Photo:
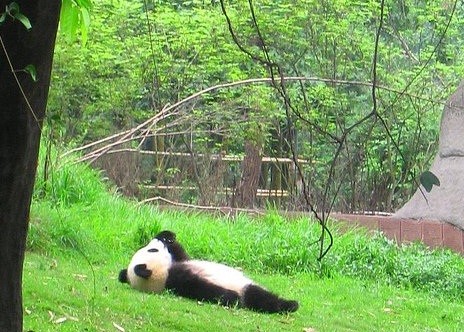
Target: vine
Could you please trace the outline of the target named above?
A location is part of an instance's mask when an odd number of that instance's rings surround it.
[[[26,103],[29,110],[33,116],[35,121],[40,129],[40,123],[26,95],[17,75],[17,72],[25,72],[29,74],[33,80],[33,81],[37,81],[37,73],[34,65],[30,64],[23,69],[18,70],[14,68],[10,57],[1,35],[0,33],[0,42],[3,52],[4,53],[11,71],[15,79],[17,85]],[[17,20],[29,31],[32,27],[32,26],[28,18],[22,13],[21,13],[19,5],[14,1],[5,7],[5,12],[1,13],[0,18],[0,26],[5,23],[8,18],[10,18],[13,20]]]

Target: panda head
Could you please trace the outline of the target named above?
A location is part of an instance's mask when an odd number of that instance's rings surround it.
[[[121,270],[119,274],[119,281],[123,283],[128,283],[131,287],[140,291],[158,293],[164,290],[166,281],[168,275],[168,271],[172,264],[172,257],[163,241],[155,238],[146,246],[138,250],[133,256],[127,269]]]

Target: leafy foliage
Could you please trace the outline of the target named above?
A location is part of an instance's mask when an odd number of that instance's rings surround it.
[[[413,288],[432,293],[437,296],[441,296],[445,293],[449,296],[458,299],[464,299],[464,295],[461,290],[464,280],[462,273],[464,266],[464,262],[461,257],[447,250],[441,250],[431,251],[422,244],[415,243],[398,247],[394,241],[387,239],[380,234],[372,238],[357,234],[352,234],[354,238],[352,245],[338,244],[335,252],[337,270],[344,275],[348,275],[375,280],[384,280],[393,285],[400,285],[406,288]],[[347,241],[343,237],[342,242]]]
[[[81,42],[85,45],[88,39],[88,31],[90,24],[90,11],[92,7],[92,2],[89,0],[62,0],[62,4],[60,18],[60,30],[66,37],[70,41],[76,40],[78,36],[78,32],[80,32]]]
[[[26,29],[30,30],[32,27],[30,20],[20,11],[20,6],[15,2],[11,2],[10,4],[6,6],[5,11],[6,12],[0,12],[0,24],[2,24],[6,21],[8,17],[12,18],[13,20],[17,20],[22,23],[22,24]]]
[[[415,189],[415,180],[426,169],[437,146],[438,120],[443,101],[460,79],[463,72],[462,6],[458,5],[451,20],[451,6],[438,1],[386,1],[384,28],[381,32],[377,60],[377,111],[373,113],[372,90],[370,86],[374,38],[378,26],[379,4],[375,1],[340,0],[325,2],[307,0],[297,1],[254,1],[257,20],[263,40],[259,38],[248,7],[238,2],[227,2],[227,10],[240,43],[254,56],[261,57],[265,45],[273,62],[278,63],[285,76],[300,76],[312,79],[304,82],[286,82],[286,89],[296,113],[287,120],[282,99],[267,85],[246,86],[210,93],[184,106],[186,123],[172,128],[172,133],[165,136],[162,150],[211,154],[225,152],[236,155],[244,154],[244,141],[252,137],[263,143],[265,156],[290,157],[290,142],[294,142],[296,155],[309,161],[303,168],[316,207],[324,207],[328,197],[339,197],[333,201],[337,210],[393,210],[402,205]],[[164,107],[206,87],[230,81],[267,76],[269,72],[238,49],[232,40],[217,2],[189,1],[120,1],[95,2],[92,12],[91,37],[84,48],[60,36],[56,52],[54,77],[49,104],[50,137],[65,144],[80,144],[138,124]],[[268,185],[284,174],[284,184],[292,193],[292,199],[284,203],[290,208],[301,208],[301,198],[293,193],[298,191],[284,166],[278,175],[274,169],[266,180]],[[182,172],[168,185],[190,187],[198,181],[189,172]],[[152,177],[169,180],[167,169],[180,169],[178,165],[163,166],[153,171]],[[182,196],[197,202],[202,199],[185,192]],[[339,151],[337,140],[344,143]],[[235,176],[231,166],[229,177]]]
[[[33,199],[44,199],[54,204],[59,205],[68,206],[79,203],[86,204],[90,204],[96,201],[97,199],[106,189],[105,185],[100,180],[100,174],[87,165],[81,164],[72,164],[76,162],[72,158],[62,159],[59,158],[55,149],[52,151],[46,151],[44,147],[40,152],[39,158],[42,162],[38,169]]]

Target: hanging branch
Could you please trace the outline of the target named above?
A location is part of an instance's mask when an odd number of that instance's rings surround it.
[[[379,120],[387,135],[401,159],[406,163],[406,159],[398,143],[394,138],[384,118],[378,113],[376,101],[377,101],[376,93],[377,73],[376,69],[377,65],[378,43],[379,36],[383,25],[384,7],[384,0],[381,0],[381,11],[380,13],[381,17],[376,37],[376,42],[374,54],[373,67],[372,97],[374,106],[372,111]],[[444,39],[449,28],[452,20],[455,14],[458,0],[455,0],[448,20],[445,26],[445,28],[433,50],[424,64],[412,79],[408,83],[405,87],[396,97],[385,110],[392,109],[400,97],[404,96],[407,91],[418,77],[420,76],[425,69],[430,63]],[[428,205],[428,200],[417,180],[414,177],[413,180]],[[407,171],[410,173],[413,171],[409,170]]]
[[[26,95],[17,75],[17,70],[15,70],[12,63],[8,52],[6,48],[3,40],[1,36],[0,37],[0,44],[2,47],[3,53],[4,53],[11,71],[12,75],[13,75],[15,80],[27,106],[40,130],[42,130],[41,125],[41,120],[40,122],[32,107],[27,96]]]
[[[381,31],[382,31],[384,19],[384,0],[381,0],[380,9],[380,17],[379,24],[375,38],[374,51],[373,57],[372,72],[372,99],[373,107],[372,112],[376,117],[378,113],[377,106],[376,86],[377,80],[377,72],[378,52],[379,44]]]
[[[291,119],[293,113],[301,116],[292,105],[286,89],[284,74],[279,64],[272,61],[267,48],[267,45],[260,30],[254,10],[252,0],[248,0],[251,15],[253,24],[259,39],[264,58],[258,56],[247,50],[239,41],[226,10],[223,0],[221,0],[221,9],[226,19],[229,31],[235,43],[240,50],[262,65],[267,68],[271,77],[271,84],[276,90],[283,100],[285,108],[287,122],[289,128],[293,128],[293,123]],[[295,141],[289,142],[289,144],[295,168],[300,176],[303,186],[303,196],[310,211],[321,226],[321,235],[319,239],[320,249],[318,260],[322,260],[333,244],[333,237],[326,224],[328,218],[325,214],[325,207],[323,206],[322,216],[318,213],[310,197],[308,190],[308,186],[305,179],[303,171],[297,161],[298,157],[294,147]],[[329,237],[329,243],[326,249],[324,243],[326,232]],[[340,143],[338,138],[333,135],[329,135],[334,140]],[[278,70],[276,74],[274,70]]]

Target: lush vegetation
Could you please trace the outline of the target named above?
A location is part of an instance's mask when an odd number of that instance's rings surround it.
[[[197,331],[226,329],[234,331],[457,331],[464,325],[464,258],[447,250],[430,251],[419,243],[400,247],[380,235],[368,236],[361,230],[339,232],[337,223],[329,225],[335,239],[334,248],[319,262],[320,225],[308,218],[286,220],[273,207],[307,208],[295,169],[275,162],[262,165],[260,184],[266,188],[288,190],[290,198],[271,200],[263,217],[251,217],[244,214],[232,217],[168,210],[139,204],[121,195],[121,191],[140,197],[154,195],[141,185],[166,185],[181,189],[177,194],[157,191],[169,198],[199,204],[230,204],[220,195],[241,177],[238,163],[222,165],[210,155],[247,156],[247,142],[269,157],[299,157],[305,160],[302,174],[316,209],[324,210],[328,201],[341,210],[372,209],[393,210],[415,189],[409,182],[427,166],[436,146],[438,116],[442,102],[463,75],[462,4],[439,1],[386,1],[382,18],[378,1],[274,1],[266,0],[254,1],[254,17],[245,1],[226,1],[225,12],[218,1],[104,0],[93,3],[91,29],[84,32],[85,45],[60,37],[56,49],[55,68],[29,232],[24,277],[25,330],[98,331],[118,330]],[[216,260],[241,268],[270,289],[300,301],[301,309],[293,315],[264,315],[234,308],[223,308],[180,299],[169,294],[153,295],[138,293],[117,282],[117,272],[128,263],[131,254],[161,229],[173,229],[193,257]],[[271,76],[268,68],[278,68],[285,75],[305,78],[275,86],[255,82],[211,91],[171,109],[166,118],[148,125],[143,133],[133,132],[136,142],[124,142],[123,149],[142,148],[158,152],[180,152],[203,160],[168,157],[140,158],[122,154],[98,164],[106,171],[99,172],[69,157],[59,157],[52,146],[74,147],[138,125],[165,107],[205,88],[223,83]],[[376,98],[372,99],[373,60],[376,54]],[[229,27],[248,54],[243,53],[232,40]],[[117,182],[116,189],[106,176]]]
[[[308,161],[302,167],[304,183],[311,192],[312,204],[324,211],[332,201],[338,210],[378,210],[391,211],[402,205],[417,186],[412,182],[428,166],[436,148],[439,117],[443,101],[456,86],[463,74],[463,6],[461,2],[424,1],[386,1],[382,18],[378,1],[339,0],[333,1],[253,1],[255,17],[251,15],[247,1],[223,1],[238,43],[250,53],[251,57],[240,50],[232,39],[219,1],[104,0],[93,3],[92,22],[85,47],[62,37],[58,40],[49,109],[49,137],[60,144],[79,145],[137,125],[162,109],[204,88],[227,82],[271,76],[266,61],[278,65],[283,75],[305,77],[309,80],[286,82],[285,91],[277,91],[268,84],[241,85],[204,94],[175,109],[171,118],[147,129],[142,136],[152,132],[154,139],[145,148],[161,152],[184,152],[187,156],[221,154],[240,156],[245,154],[244,142],[251,140],[267,157],[292,157],[291,146],[297,156]],[[123,156],[108,163],[120,171],[108,172],[124,192],[141,196],[160,195],[176,200],[201,204],[230,204],[230,198],[221,196],[225,189],[232,187],[240,176],[238,164],[227,162],[221,174],[209,159],[158,157],[145,164],[145,175],[133,170],[142,163],[138,160],[129,172],[120,170],[132,160]],[[260,184],[262,188],[289,191],[289,198],[275,199],[271,203],[288,208],[306,207],[301,195],[301,181],[288,164],[269,163],[262,166]],[[371,87],[374,53],[376,57],[376,82],[380,87],[376,90],[375,107]],[[156,188],[141,191],[124,183],[128,178],[131,183],[150,182]],[[168,186],[177,190],[157,189],[161,186]]]
[[[354,230],[341,234],[334,223],[335,247],[322,262],[317,262],[318,248],[312,244],[319,236],[319,226],[306,218],[287,220],[270,209],[265,216],[254,218],[244,215],[231,218],[197,213],[163,210],[150,206],[141,206],[114,193],[100,179],[100,174],[86,166],[64,160],[54,163],[53,171],[45,181],[40,167],[32,212],[24,271],[25,330],[42,331],[110,331],[122,326],[125,330],[195,331],[227,329],[233,331],[302,331],[313,328],[317,331],[361,331],[374,329],[380,331],[458,331],[464,322],[464,261],[462,257],[447,250],[431,251],[418,244],[400,247],[380,236],[369,237],[362,230]],[[226,309],[177,298],[171,294],[151,295],[138,293],[117,282],[117,274],[128,262],[132,253],[161,229],[172,229],[192,256],[219,261],[242,268],[255,279],[275,291],[300,301],[301,309],[293,315],[263,315],[233,308]]]
[[[134,330],[194,331],[213,330],[331,331],[356,330],[460,331],[464,323],[464,263],[462,257],[446,250],[431,251],[419,244],[399,247],[381,235],[367,236],[360,229],[341,233],[333,223],[334,247],[322,261],[318,261],[319,226],[309,218],[287,220],[270,207],[262,217],[243,215],[231,217],[168,210],[142,205],[121,196],[121,189],[101,181],[101,177],[112,175],[55,155],[52,143],[67,147],[79,145],[137,125],[151,116],[171,112],[157,122],[153,121],[134,134],[134,142],[124,141],[123,149],[142,148],[158,153],[178,152],[193,159],[189,162],[152,158],[134,159],[134,168],[123,156],[115,168],[125,164],[135,189],[145,183],[181,188],[177,198],[197,204],[231,203],[206,194],[222,195],[240,176],[237,164],[211,178],[211,171],[222,167],[218,161],[264,154],[271,157],[267,164],[255,163],[267,188],[289,192],[288,207],[307,208],[308,203],[301,199],[301,186],[310,190],[315,209],[326,211],[328,201],[341,210],[370,209],[394,210],[414,188],[407,184],[426,166],[436,144],[436,121],[442,102],[462,76],[462,3],[446,1],[374,1],[341,0],[329,1],[255,1],[252,9],[239,1],[222,1],[104,0],[93,5],[93,28],[81,30],[82,45],[60,38],[57,49],[53,86],[44,133],[46,137],[32,210],[24,272],[25,329],[29,331],[83,331]],[[116,281],[118,270],[126,265],[132,252],[163,228],[172,229],[194,257],[209,259],[240,267],[258,281],[282,295],[300,300],[301,309],[292,315],[266,315],[185,300],[169,294],[154,295],[137,293]],[[76,27],[70,15],[88,23],[90,0],[64,0],[62,28],[75,34]],[[213,84],[249,79],[236,85],[214,89],[169,108],[164,107]],[[303,157],[301,174],[271,158]],[[30,28],[28,19],[18,12],[17,3],[8,4],[7,13]],[[76,2],[86,8],[78,13],[69,13]],[[135,177],[146,160],[145,175]],[[274,79],[265,83],[256,79],[263,77]],[[271,201],[278,207],[285,199]],[[202,156],[204,164],[194,158]]]

